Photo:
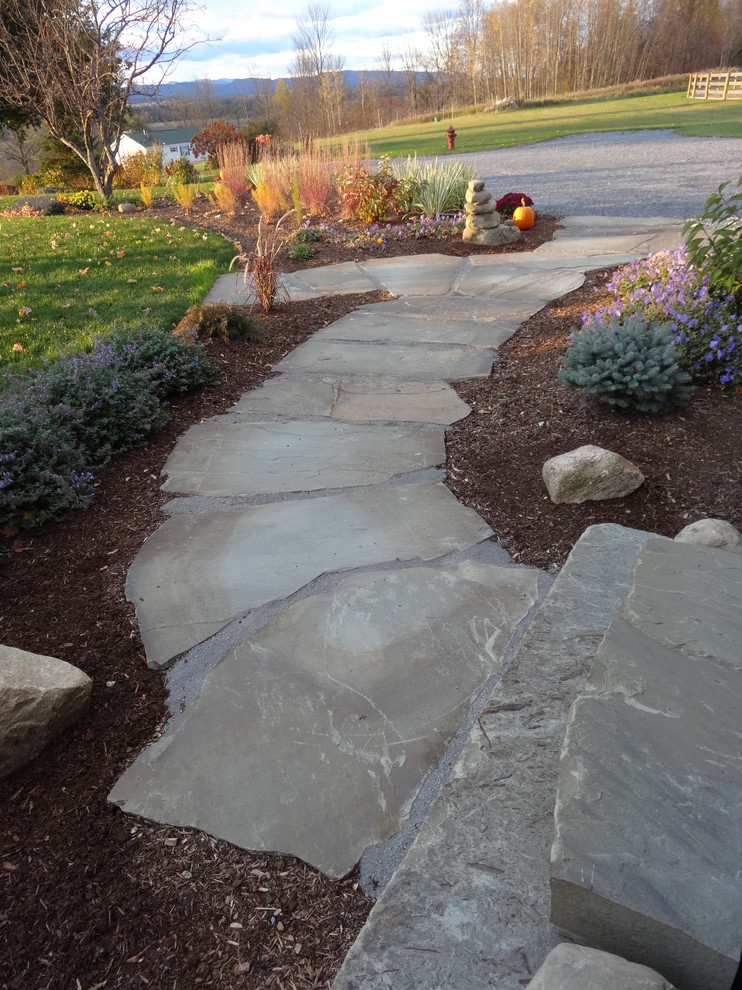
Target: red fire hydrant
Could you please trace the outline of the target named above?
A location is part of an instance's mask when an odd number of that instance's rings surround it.
[[[452,124],[446,132],[448,150],[454,150],[455,146],[456,132]]]

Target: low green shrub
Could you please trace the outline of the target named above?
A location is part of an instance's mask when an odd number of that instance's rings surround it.
[[[166,165],[164,170],[167,177],[168,183],[174,186],[183,184],[194,183],[197,179],[197,174],[195,166],[189,159],[182,156],[171,161]]]
[[[302,226],[293,233],[293,240],[297,243],[302,244],[306,244],[314,242],[318,242],[322,240],[322,231],[316,227],[310,226]]]
[[[704,212],[700,217],[686,222],[683,228],[686,247],[691,263],[701,270],[708,279],[711,292],[717,299],[731,294],[739,305],[742,301],[742,175],[736,183],[736,191],[730,188],[730,182],[721,183],[717,192],[710,195],[705,203]]]
[[[645,412],[667,412],[687,401],[690,391],[688,384],[690,376],[678,366],[678,352],[671,323],[661,324],[629,316],[622,322],[618,321],[576,333],[566,354],[558,378],[567,387],[580,388],[594,395],[599,401],[622,408]]]
[[[310,260],[315,255],[309,244],[305,243],[294,243],[296,244],[291,244],[286,247],[286,253],[289,259],[294,260]]]
[[[35,526],[57,517],[66,509],[87,507],[94,493],[93,471],[152,431],[166,419],[161,400],[171,393],[185,391],[208,380],[211,373],[201,348],[156,327],[132,328],[121,327],[104,339],[98,339],[91,353],[72,355],[48,366],[6,376],[0,404],[0,525],[12,528]]]
[[[100,200],[97,194],[90,190],[80,190],[80,191],[69,193],[62,197],[63,202],[77,209],[85,211],[91,211],[100,208],[101,204]]]

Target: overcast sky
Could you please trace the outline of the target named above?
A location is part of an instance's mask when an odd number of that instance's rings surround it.
[[[207,35],[221,40],[199,45],[189,53],[168,79],[174,80],[243,78],[255,74],[275,78],[287,75],[294,54],[292,40],[298,20],[307,7],[307,0],[265,0],[259,3],[254,0],[201,0],[202,11],[196,17],[197,24]],[[389,36],[391,51],[403,51],[411,44],[422,44],[421,29],[424,11],[431,9],[431,0],[346,0],[331,5],[335,14],[331,27],[335,40],[333,53],[341,56],[348,69],[376,68],[385,36]]]

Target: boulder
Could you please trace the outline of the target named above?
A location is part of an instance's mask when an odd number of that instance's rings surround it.
[[[704,518],[688,525],[675,536],[676,542],[706,546],[742,554],[742,534],[728,522],[720,519]]]
[[[465,195],[465,202],[471,204],[484,204],[491,201],[491,194],[484,188],[480,191],[475,191],[468,189]]]
[[[471,226],[466,227],[463,233],[463,242],[491,246],[500,246],[512,243],[518,239],[521,235],[517,227],[509,227],[501,224],[489,229],[482,229]]]
[[[135,204],[127,202],[123,202],[118,205],[118,212],[123,213],[132,213],[137,212],[137,207]]]
[[[618,956],[598,950],[574,944],[563,943],[551,951],[532,981],[528,984],[529,990],[619,990],[672,990],[672,985],[652,969],[629,962]]]
[[[471,180],[468,184],[468,190],[474,193],[482,192],[485,188],[485,184],[484,180]]]
[[[543,465],[542,476],[552,501],[557,504],[566,503],[574,504],[586,501],[625,497],[637,489],[644,481],[644,476],[636,465],[614,452],[592,445],[586,445],[552,458]]]
[[[82,716],[88,706],[92,685],[91,679],[76,667],[62,660],[0,645],[0,777],[6,776],[35,758],[48,743]]]

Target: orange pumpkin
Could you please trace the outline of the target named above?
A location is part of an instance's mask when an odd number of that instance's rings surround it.
[[[535,220],[535,215],[533,209],[525,204],[525,199],[521,199],[521,206],[516,208],[513,214],[513,222],[518,229],[523,230],[528,230],[533,227]]]

